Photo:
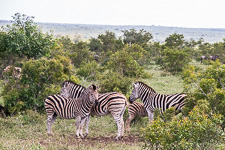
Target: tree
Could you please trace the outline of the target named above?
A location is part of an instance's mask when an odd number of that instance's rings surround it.
[[[130,86],[132,83],[132,82],[131,78],[129,78],[125,76],[121,75],[116,72],[112,70],[110,70],[104,74],[100,74],[99,78],[100,84],[100,92],[103,93],[115,91],[116,92],[120,92],[124,94],[128,94],[128,93],[130,90]]]
[[[47,34],[43,34],[38,27],[36,23],[34,23],[33,18],[35,17],[31,17],[24,15],[19,14],[21,13],[16,13],[13,17],[12,26],[8,25],[5,29],[7,32],[5,42],[6,46],[5,47],[5,51],[11,56],[15,55],[19,55],[20,57],[24,57],[29,59],[31,58],[35,59],[39,58],[43,56],[47,56],[49,54],[55,43],[52,35]],[[10,62],[10,65],[12,65],[12,62]],[[12,60],[12,57],[9,59]]]
[[[103,45],[101,41],[99,40],[101,39],[91,38],[90,40],[90,44],[89,42],[88,46],[90,50],[90,51],[95,52],[97,52],[95,53],[99,55],[103,50]]]
[[[94,53],[89,50],[87,42],[79,42],[75,44],[74,44],[68,55],[71,59],[72,60],[72,64],[74,64],[74,66],[78,67],[80,66],[82,62],[86,62],[94,60]]]
[[[165,39],[165,46],[167,46],[167,47],[172,49],[176,48],[179,49],[183,47],[184,45],[184,41],[185,43],[183,34],[177,34],[175,33],[171,35]]]
[[[161,63],[162,68],[166,70],[167,71],[174,73],[181,72],[183,69],[188,63],[191,60],[189,54],[186,50],[187,49],[182,49],[182,50],[166,48],[166,49],[163,50],[162,55],[163,56],[161,62],[162,60],[162,65]]]
[[[123,42],[126,44],[130,44],[128,45],[135,44],[139,44],[143,47],[146,46],[146,45],[153,37],[151,33],[146,31],[147,30],[142,29],[138,32],[134,29],[129,29],[131,30],[126,30],[122,31],[123,33],[123,38],[124,36]]]
[[[117,39],[115,33],[108,31],[106,31],[105,34],[100,34],[98,37],[98,38],[101,42],[103,44],[102,47],[103,51],[105,54],[109,51],[116,52],[116,51],[121,49],[123,46],[122,40],[121,39]]]
[[[97,80],[98,75],[102,72],[104,71],[100,69],[102,68],[96,63],[98,62],[94,61],[91,61],[85,62],[83,61],[78,69],[77,74],[78,76],[79,74],[79,76],[84,78],[84,80],[92,81],[93,80]]]
[[[123,49],[123,50],[117,52],[111,55],[109,62],[107,64],[107,68],[117,72],[119,74],[123,76],[134,77],[140,77],[143,72],[143,67],[141,67],[133,57],[129,53],[129,52],[125,50],[127,49]]]

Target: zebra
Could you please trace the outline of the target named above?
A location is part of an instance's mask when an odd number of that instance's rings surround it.
[[[65,97],[61,95],[55,95],[49,96],[45,99],[44,103],[47,115],[47,133],[48,135],[52,135],[52,125],[56,119],[57,115],[64,119],[76,119],[76,137],[79,138],[84,138],[88,135],[83,136],[82,132],[85,121],[87,120],[90,113],[92,107],[94,103],[98,103],[98,95],[97,88],[96,86],[92,84],[91,86],[86,89],[81,93],[80,97],[76,99],[68,98]]]
[[[130,124],[133,119],[136,115],[138,115],[142,117],[147,117],[148,115],[146,110],[143,104],[144,103],[137,102],[133,102],[133,103],[128,105],[128,112],[129,116],[126,121],[125,126],[125,131],[129,133],[130,133]]]
[[[99,116],[103,116],[107,115],[111,113],[112,116],[116,123],[118,128],[118,132],[116,138],[114,139],[119,140],[120,140],[123,138],[124,134],[124,126],[123,115],[126,108],[127,102],[127,98],[123,94],[116,92],[111,92],[107,93],[99,93],[98,102],[98,104],[94,104],[92,108],[91,107],[91,111],[90,115],[95,116],[93,115]],[[61,95],[71,98],[75,98],[79,97],[80,93],[84,90],[85,90],[85,87],[82,86],[75,83],[71,81],[64,81],[61,90]],[[87,119],[86,122],[86,133],[84,134],[88,134],[88,131],[89,119]],[[91,116],[87,117],[89,118]]]
[[[150,122],[153,120],[154,116],[154,110],[158,108],[158,110],[159,108],[161,113],[165,112],[165,110],[171,107],[174,107],[176,111],[177,110],[182,110],[182,109],[185,105],[185,101],[184,99],[187,95],[183,93],[180,93],[167,95],[156,93],[154,89],[142,82],[138,81],[133,85],[133,89],[131,94],[129,98],[129,102],[132,103],[137,99],[140,98],[142,101],[146,110],[148,115],[149,121]]]

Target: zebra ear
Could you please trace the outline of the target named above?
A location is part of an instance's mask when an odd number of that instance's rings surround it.
[[[137,88],[137,85],[135,84],[133,84],[133,88]]]
[[[93,84],[92,83],[93,90],[96,90],[97,88],[97,86]]]
[[[66,81],[64,81],[62,85],[62,87],[67,87],[68,86],[68,82]]]

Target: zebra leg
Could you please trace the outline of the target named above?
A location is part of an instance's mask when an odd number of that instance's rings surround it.
[[[147,110],[149,121],[150,125],[151,123],[154,118],[154,113],[148,110]]]
[[[122,139],[124,135],[124,125],[123,114],[120,119],[121,123],[120,126],[121,124],[121,133],[120,136],[121,134],[120,139]]]
[[[84,135],[84,138],[86,138],[89,132],[89,127],[90,115],[88,115],[85,121],[86,131]]]
[[[86,116],[85,118],[81,118],[80,126],[80,130],[79,134],[80,138],[84,139],[82,138],[84,138],[83,135],[83,127],[86,120]]]
[[[124,134],[124,122],[123,117],[126,107],[126,105],[120,115],[121,127],[121,140],[123,138]]]
[[[54,112],[54,114],[48,116],[47,119],[47,134],[51,136],[52,136],[52,125],[56,119],[57,117],[57,116]]]
[[[77,117],[76,118],[76,138],[78,138],[79,140],[80,136],[79,135],[80,131],[81,117],[79,116]]]
[[[120,140],[121,138],[121,129],[122,131],[121,125],[121,121],[119,116],[121,115],[119,114],[112,114],[114,119],[116,123],[118,128],[118,132],[116,137],[115,140]]]
[[[130,124],[133,119],[135,116],[136,115],[130,114],[129,115],[129,116],[126,121],[125,127],[125,131],[128,133],[130,133]]]

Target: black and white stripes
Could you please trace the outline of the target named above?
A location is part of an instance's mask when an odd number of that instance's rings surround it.
[[[143,104],[144,103],[137,102],[133,102],[133,103],[128,105],[128,113],[129,115],[126,121],[125,126],[126,132],[130,133],[130,124],[132,120],[133,120],[136,115],[143,117],[144,117],[148,116],[147,112]]]
[[[56,95],[48,96],[46,100],[44,101],[47,114],[47,132],[50,136],[51,135],[52,125],[56,118],[58,116],[64,119],[76,119],[76,123],[77,129],[76,135],[79,139],[79,137],[83,138],[82,131],[84,123],[88,117],[90,113],[91,109],[95,102],[96,103],[97,103],[98,95],[97,89],[95,85],[91,85],[90,87],[86,89],[81,93],[79,98],[75,99],[69,98],[67,98],[61,95]]]
[[[102,116],[107,115],[111,113],[117,125],[118,129],[117,137],[116,138],[117,140],[122,138],[124,134],[124,126],[123,115],[126,108],[127,103],[127,99],[123,94],[116,92],[111,92],[107,93],[99,94],[98,101],[99,102],[98,104],[94,104],[91,110],[91,115]],[[79,97],[79,93],[85,90],[85,87],[76,84],[70,81],[65,81],[63,84],[61,91],[61,95],[65,96],[69,98],[75,98]],[[86,134],[88,134],[88,129],[89,119],[87,119],[86,122]]]
[[[134,87],[130,96],[129,101],[131,103],[137,99],[139,98],[141,99],[148,114],[149,120],[149,121],[153,120],[154,114],[155,113],[153,113],[155,109],[160,109],[161,113],[165,112],[165,110],[171,107],[173,107],[177,110],[182,110],[183,106],[184,108],[185,103],[184,99],[187,95],[182,93],[167,95],[156,93],[152,88],[145,84],[141,82],[136,82],[134,85]]]

